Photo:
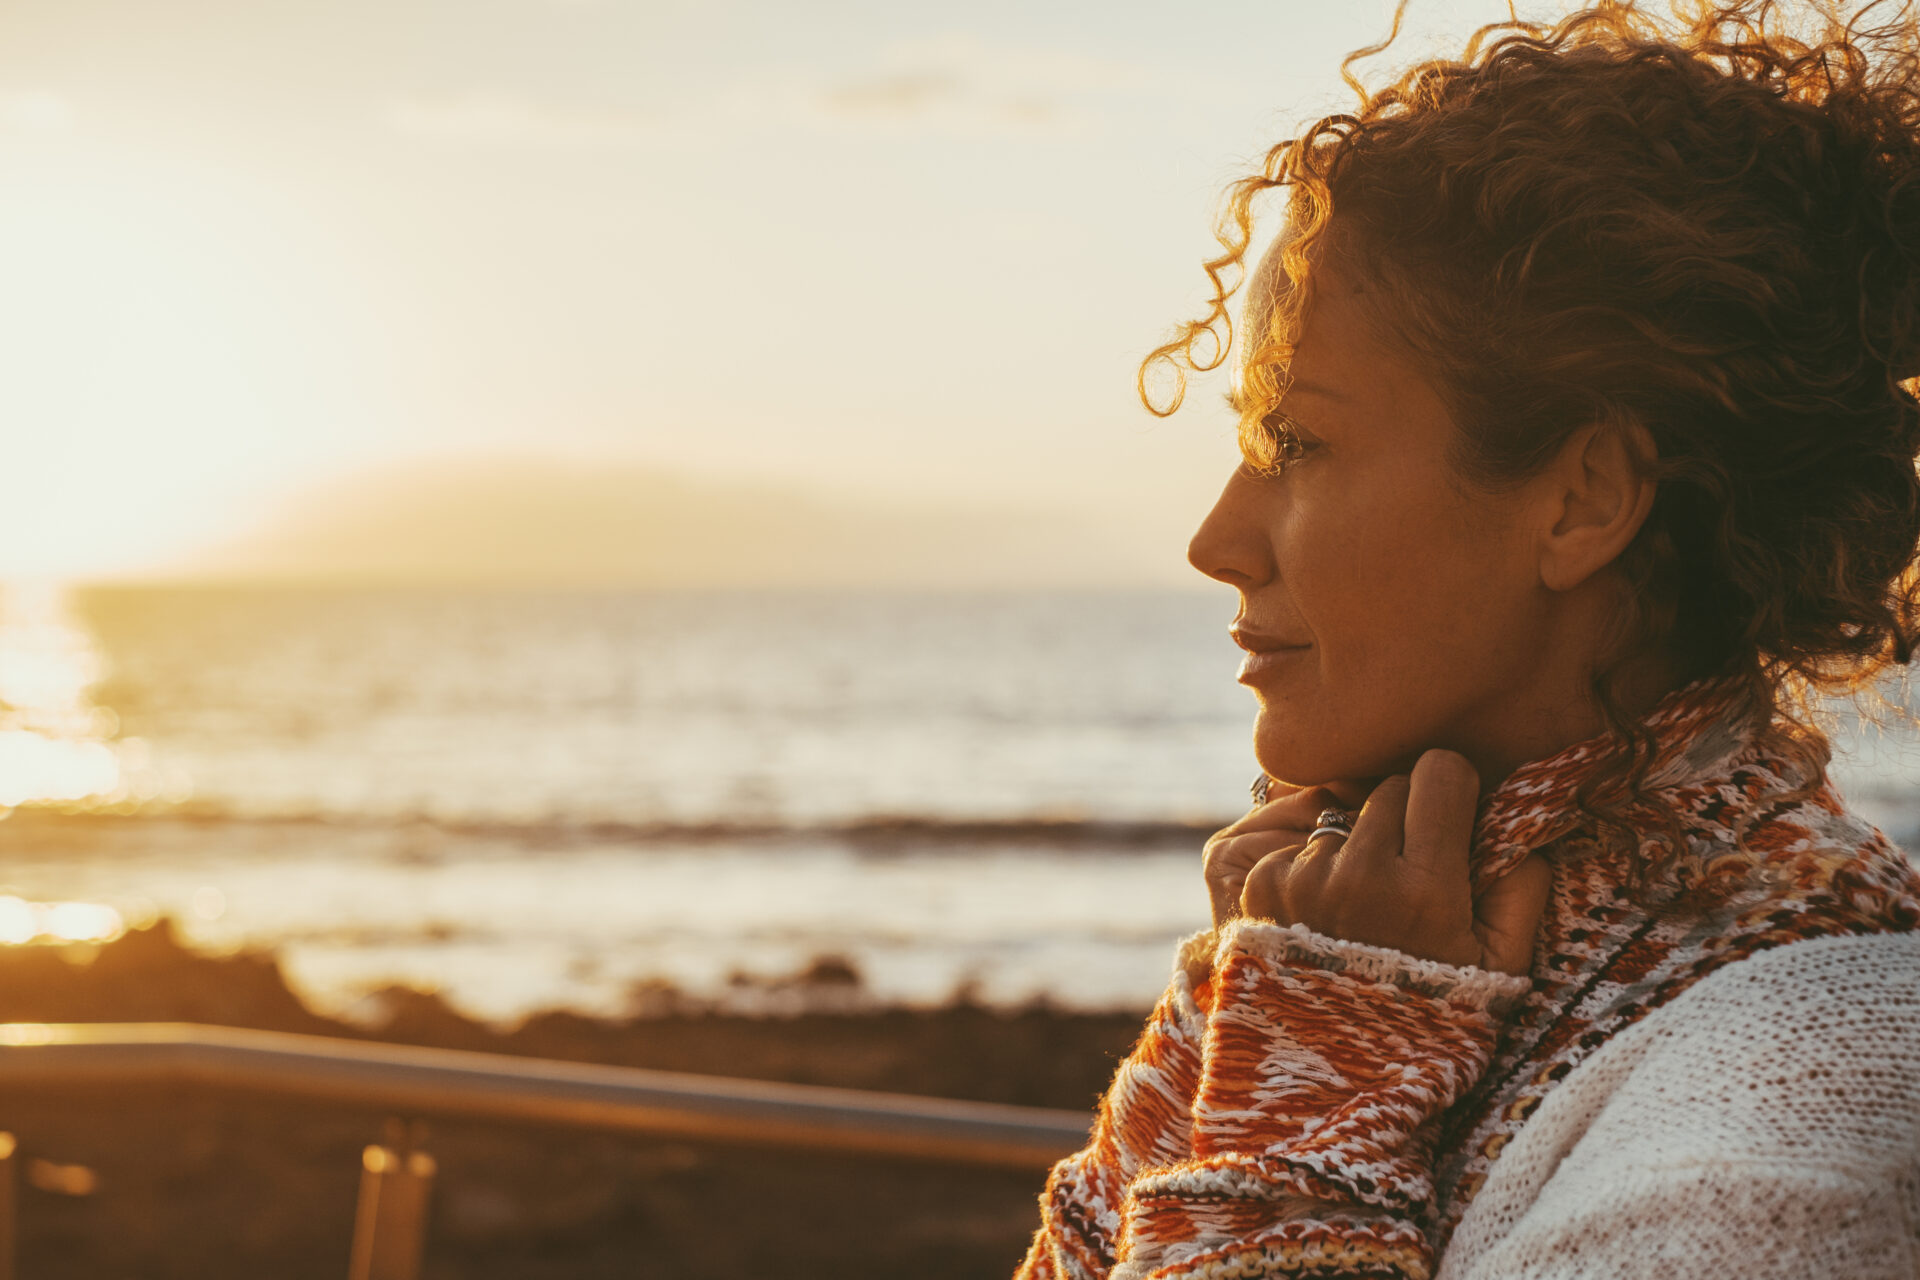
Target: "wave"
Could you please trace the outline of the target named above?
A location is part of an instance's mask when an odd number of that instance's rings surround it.
[[[424,813],[358,814],[316,811],[260,813],[200,802],[135,810],[29,807],[15,809],[5,824],[21,837],[35,829],[80,831],[93,826],[169,824],[205,828],[315,828],[360,831],[403,829],[452,837],[563,845],[674,845],[831,841],[861,852],[877,853],[1018,845],[1106,851],[1194,846],[1234,819],[1099,819],[1076,815],[1041,815],[973,818],[944,815],[879,814],[823,821],[761,820],[675,820],[641,821],[589,817],[461,818]]]

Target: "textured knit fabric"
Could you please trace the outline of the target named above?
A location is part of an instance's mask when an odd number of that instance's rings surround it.
[[[1911,1279],[1920,1275],[1920,933],[1815,939],[1772,949],[1721,969],[1610,1041],[1547,1097],[1499,1157],[1452,1236],[1439,1269],[1440,1280],[1656,1280]]]
[[[1528,978],[1455,968],[1267,923],[1242,921],[1183,945],[1172,984],[1103,1102],[1089,1148],[1056,1166],[1041,1199],[1042,1222],[1021,1277],[1443,1276],[1825,1274],[1796,1264],[1839,1214],[1867,1240],[1911,1239],[1915,1158],[1898,1169],[1855,1152],[1850,1081],[1820,1088],[1821,1027],[1840,1024],[1854,991],[1808,958],[1807,939],[1845,940],[1898,970],[1920,918],[1920,884],[1905,857],[1843,808],[1817,768],[1740,713],[1734,688],[1703,683],[1668,698],[1646,722],[1655,747],[1639,800],[1626,810],[1643,839],[1599,838],[1575,796],[1583,782],[1603,786],[1595,800],[1628,803],[1596,776],[1607,744],[1590,741],[1519,769],[1488,798],[1475,831],[1474,876],[1483,885],[1537,851],[1549,858],[1555,881]],[[1726,1197],[1737,1167],[1780,1157],[1780,1141],[1744,1143],[1751,1115],[1789,1115],[1831,1170],[1822,1218],[1782,1211],[1790,1179],[1740,1202]],[[1885,1050],[1871,1065],[1888,1092],[1875,1124],[1914,1127],[1914,1096],[1893,1076],[1920,1057],[1912,1004],[1870,1012],[1854,1038]],[[1664,1149],[1626,1143],[1617,1159],[1577,1131],[1599,1108],[1623,1134],[1654,1130],[1675,1098],[1701,1098],[1694,1127],[1670,1129],[1683,1171],[1629,1188],[1619,1172]],[[1638,1214],[1692,1187],[1692,1247],[1649,1252]],[[1785,1236],[1769,1254],[1783,1271],[1741,1264],[1675,1271],[1674,1257],[1745,1259],[1743,1242]],[[1743,1096],[1727,1097],[1715,1039],[1743,1049]],[[1767,1009],[1786,1011],[1767,1054],[1751,1052]],[[1776,1225],[1757,1233],[1720,1211],[1738,1205]],[[1898,1269],[1831,1274],[1912,1274],[1912,1247]]]

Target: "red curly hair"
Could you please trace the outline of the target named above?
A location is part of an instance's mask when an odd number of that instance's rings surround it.
[[[1176,410],[1190,372],[1218,368],[1234,342],[1229,304],[1245,274],[1257,201],[1275,188],[1287,193],[1275,304],[1241,354],[1242,449],[1252,466],[1271,466],[1292,346],[1311,304],[1314,262],[1333,252],[1383,286],[1379,322],[1421,359],[1460,427],[1456,469],[1490,488],[1529,476],[1585,426],[1614,423],[1652,441],[1656,504],[1619,566],[1629,587],[1619,646],[1663,645],[1691,676],[1745,676],[1757,709],[1797,722],[1806,693],[1862,689],[1912,655],[1919,623],[1920,405],[1920,49],[1911,3],[1872,3],[1850,14],[1837,3],[1675,3],[1668,17],[1612,0],[1548,26],[1512,20],[1479,30],[1457,60],[1426,61],[1370,92],[1350,69],[1394,40],[1351,55],[1343,69],[1360,103],[1271,148],[1261,169],[1230,186],[1217,232],[1224,252],[1207,262],[1213,304],[1143,362],[1139,390],[1156,414]],[[1595,690],[1617,733],[1636,745],[1600,671]]]

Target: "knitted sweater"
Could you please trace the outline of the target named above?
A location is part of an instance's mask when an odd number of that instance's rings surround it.
[[[1528,977],[1452,967],[1271,923],[1242,920],[1182,945],[1172,982],[1102,1103],[1089,1147],[1054,1167],[1041,1198],[1042,1220],[1020,1280],[1314,1276],[1462,1280],[1557,1277],[1920,1276],[1920,879],[1901,852],[1845,810],[1824,777],[1741,714],[1731,686],[1701,683],[1666,699],[1646,722],[1656,747],[1633,825],[1680,836],[1679,846],[1598,838],[1575,798],[1608,749],[1598,738],[1519,769],[1487,799],[1474,834],[1474,878],[1483,885],[1538,850],[1555,873]]]

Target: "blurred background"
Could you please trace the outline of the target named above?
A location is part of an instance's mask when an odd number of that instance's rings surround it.
[[[6,0],[0,11],[0,808],[0,941],[49,965],[7,1017],[192,1017],[651,1063],[670,1022],[688,1067],[1086,1107],[1162,984],[1172,941],[1203,924],[1198,844],[1246,803],[1250,710],[1225,633],[1233,599],[1184,566],[1184,543],[1234,460],[1230,416],[1205,381],[1172,421],[1148,417],[1132,390],[1138,358],[1199,304],[1217,192],[1301,120],[1343,106],[1339,57],[1385,33],[1388,3],[1219,2],[1197,23],[1151,3],[761,3],[733,0]],[[546,1240],[571,1275],[650,1204],[638,1192],[545,1218],[525,1205],[466,1212],[449,1182],[445,1239]],[[872,1265],[960,1275],[1004,1271],[1027,1229],[1037,1177],[1007,1184],[955,1234],[922,1233]],[[1849,732],[1842,783],[1898,839],[1915,833],[1906,739]],[[1420,4],[1399,61],[1504,14],[1504,3]],[[227,958],[269,968],[299,1006],[251,1003]],[[701,1061],[691,1024],[764,1028]],[[526,1030],[560,1015],[605,1034],[562,1044]],[[88,987],[89,964],[139,942],[141,960]]]
[[[619,1013],[634,981],[660,977],[718,997],[731,973],[785,971],[826,950],[851,959],[880,999],[934,1001],[965,984],[988,1000],[1136,1006],[1158,994],[1168,942],[1200,919],[1190,837],[1244,804],[1250,711],[1224,631],[1233,601],[1184,565],[1184,543],[1233,461],[1230,416],[1206,385],[1183,416],[1157,422],[1134,399],[1138,357],[1198,303],[1216,192],[1296,118],[1339,105],[1338,56],[1381,33],[1389,7],[1248,3],[1181,25],[1156,6],[675,3],[671,0],[428,0],[273,4],[13,1],[0,10],[0,382],[7,498],[0,509],[0,803],[24,812],[2,832],[15,897],[102,903],[131,923],[168,915],[197,945],[272,948],[300,995],[333,1012],[391,980],[439,991],[466,1013],[507,1020],[548,1004]]]

